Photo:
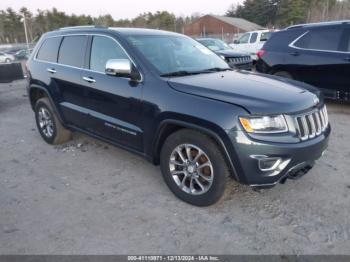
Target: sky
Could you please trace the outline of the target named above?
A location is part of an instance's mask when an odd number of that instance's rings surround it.
[[[223,15],[232,4],[243,2],[243,0],[219,0],[215,1],[211,0],[146,0],[86,0],[56,0],[52,1],[46,0],[0,0],[0,10],[10,7],[17,11],[24,6],[33,12],[34,12],[38,9],[50,9],[54,7],[69,14],[73,13],[78,15],[82,14],[96,16],[108,14],[111,14],[115,20],[125,18],[133,18],[144,12],[167,11],[175,14],[176,15],[190,15],[194,13],[207,14],[214,14]]]

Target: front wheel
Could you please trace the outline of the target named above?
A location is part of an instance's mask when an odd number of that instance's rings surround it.
[[[170,135],[166,140],[161,151],[160,161],[162,173],[165,181],[169,188],[177,197],[186,202],[198,206],[208,206],[215,203],[221,198],[224,193],[227,179],[229,172],[227,165],[223,156],[216,143],[208,136],[192,130],[184,129]]]

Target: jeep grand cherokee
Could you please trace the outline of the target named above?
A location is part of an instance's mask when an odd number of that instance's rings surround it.
[[[250,72],[232,70],[221,58],[191,38],[179,34],[156,30],[88,27],[75,27],[49,32],[42,36],[28,62],[28,90],[38,129],[43,139],[50,144],[64,143],[71,138],[71,130],[79,131],[124,148],[143,156],[155,164],[160,164],[164,180],[173,193],[181,199],[194,205],[205,206],[217,202],[223,194],[230,175],[239,182],[257,188],[270,187],[289,178],[298,178],[307,172],[326,149],[330,132],[326,107],[317,90],[308,85],[272,76],[264,76]]]

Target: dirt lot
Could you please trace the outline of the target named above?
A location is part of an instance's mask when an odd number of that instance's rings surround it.
[[[231,190],[219,204],[206,208],[197,208],[181,202],[168,189],[162,179],[159,169],[137,156],[81,134],[75,134],[71,143],[55,147],[47,145],[38,134],[23,83],[18,82],[11,85],[0,85],[0,254],[151,254],[176,254],[180,253],[221,254],[350,254],[350,116],[350,106],[332,103],[328,105],[333,130],[329,150],[308,175],[297,181],[289,181],[270,190],[255,193],[248,187],[230,183]]]

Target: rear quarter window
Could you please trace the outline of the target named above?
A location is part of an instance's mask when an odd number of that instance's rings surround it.
[[[280,31],[272,33],[271,33],[270,37],[264,45],[263,49],[269,51],[283,51],[287,50],[290,43],[291,43],[306,31],[299,29],[289,29],[287,30]]]
[[[39,60],[50,62],[57,62],[57,59],[59,47],[62,39],[61,37],[53,37],[45,40],[44,41],[39,50],[36,58]]]
[[[294,44],[295,46],[300,48],[313,50],[332,51],[340,51],[340,45],[343,31],[342,27],[334,28],[336,27],[327,27],[325,28],[311,29]]]
[[[76,67],[80,68],[83,66],[84,60],[87,41],[87,36],[81,35],[77,36],[68,36],[64,37],[59,51],[58,58],[58,63],[65,65],[73,66]]]

